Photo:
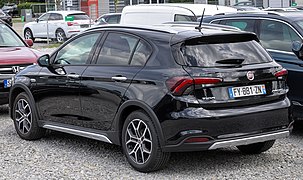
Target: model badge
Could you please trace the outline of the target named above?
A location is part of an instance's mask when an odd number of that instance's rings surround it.
[[[250,71],[248,71],[246,75],[248,80],[252,81],[253,79],[254,81],[254,72]]]
[[[19,72],[20,70],[20,66],[12,66],[12,70],[14,74],[15,72],[15,74]]]

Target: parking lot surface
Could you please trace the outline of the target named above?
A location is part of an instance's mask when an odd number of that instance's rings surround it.
[[[56,132],[49,132],[44,138],[34,141],[26,141],[19,138],[14,129],[13,123],[8,114],[8,105],[0,106],[0,179],[302,179],[303,149],[303,128],[296,128],[290,138],[277,140],[275,145],[268,151],[259,155],[243,155],[235,148],[228,148],[210,151],[182,153],[173,153],[167,167],[163,170],[147,174],[138,172],[132,169],[123,156],[121,148],[117,146],[93,140]]]

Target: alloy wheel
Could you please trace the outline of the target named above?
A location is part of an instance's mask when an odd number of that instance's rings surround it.
[[[16,106],[15,113],[15,122],[16,120],[18,130],[23,134],[27,134],[30,130],[32,126],[32,114],[30,104],[24,99],[19,99]]]
[[[152,151],[152,136],[149,128],[144,121],[143,121],[139,119],[134,119],[128,124],[127,129],[125,136],[126,149],[129,156],[136,164],[143,164],[148,161],[151,155]]]
[[[60,42],[64,42],[64,36],[65,36],[63,32],[62,31],[58,31],[57,34],[57,38],[56,36],[57,42],[62,43]]]
[[[31,30],[26,30],[25,35],[25,39],[32,39],[32,35],[30,31]]]

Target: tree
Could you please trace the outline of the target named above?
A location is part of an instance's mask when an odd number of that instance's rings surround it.
[[[119,1],[120,0],[114,0],[115,11],[117,14],[117,8]]]

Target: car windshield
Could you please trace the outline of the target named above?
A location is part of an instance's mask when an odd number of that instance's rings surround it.
[[[0,47],[24,47],[25,45],[21,39],[8,27],[4,24],[0,24]]]
[[[73,17],[74,20],[89,20],[89,16],[85,14],[82,13],[78,14],[70,14],[66,16]]]
[[[226,64],[239,64],[243,65],[252,64],[271,62],[272,60],[270,57],[261,46],[260,44],[253,40],[252,41],[224,43],[202,44],[189,44],[191,45],[183,44],[181,47],[181,52],[186,64],[189,66],[206,67],[215,67],[226,66]]]

